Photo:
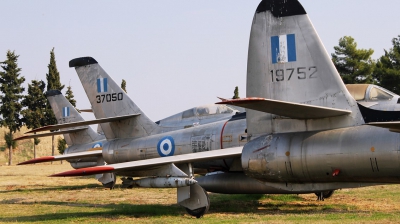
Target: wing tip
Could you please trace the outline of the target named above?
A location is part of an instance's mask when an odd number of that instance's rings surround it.
[[[104,166],[100,167],[95,167],[83,168],[69,171],[53,174],[48,177],[65,177],[80,176],[84,176],[98,174],[110,172],[114,170],[114,168],[109,166]]]
[[[31,164],[40,163],[53,161],[56,158],[53,156],[45,156],[47,157],[42,157],[33,159],[23,162],[16,164],[19,165],[24,165]]]

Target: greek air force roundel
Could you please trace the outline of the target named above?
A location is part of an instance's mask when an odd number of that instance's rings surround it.
[[[175,147],[173,138],[169,136],[162,138],[158,143],[157,148],[158,154],[162,157],[170,156],[174,155]]]

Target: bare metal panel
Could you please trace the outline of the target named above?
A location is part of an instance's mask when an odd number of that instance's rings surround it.
[[[80,114],[70,102],[62,95],[60,91],[56,90],[48,90],[45,94],[50,104],[59,125],[62,125],[70,123],[80,122],[84,122],[84,120]],[[73,145],[82,144],[102,139],[105,137],[96,133],[91,127],[87,126],[87,129],[76,132],[65,133],[64,138],[69,146]],[[51,130],[63,129],[69,126],[58,126],[59,128]],[[36,132],[34,130],[28,133],[32,133]],[[78,127],[73,129],[79,129]],[[65,131],[64,129],[60,131]]]
[[[275,100],[351,111],[349,115],[320,119],[308,120],[304,130],[295,129],[293,126],[279,127],[280,132],[323,130],[357,125],[362,123],[361,115],[358,110],[356,102],[347,90],[306,13],[277,17],[269,10],[256,12],[253,19],[249,42],[246,97],[257,97]],[[248,130],[250,135],[254,136],[264,133],[274,133],[277,128],[272,116],[252,110],[248,110]],[[285,8],[281,9],[274,7],[270,8],[279,11],[286,11],[285,7],[293,6],[297,1],[280,3]],[[292,52],[297,56],[290,58],[283,54]],[[287,38],[288,42],[280,40]],[[278,38],[279,42],[275,43]]]
[[[138,117],[135,117],[128,119],[124,122],[113,122],[100,124],[107,139],[124,138],[138,138],[147,136],[160,131],[158,125],[151,121],[120,87],[103,69],[93,58],[88,57],[84,58],[78,58],[70,61],[70,67],[75,67],[77,73],[92,106],[96,119],[137,114],[142,114]]]

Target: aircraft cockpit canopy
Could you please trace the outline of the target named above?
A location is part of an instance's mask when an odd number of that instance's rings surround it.
[[[182,119],[194,117],[200,117],[213,115],[222,114],[232,114],[235,110],[225,105],[219,105],[211,104],[209,105],[201,106],[193,108],[190,109],[183,112],[182,115]]]
[[[221,120],[228,119],[234,115],[241,112],[228,106],[224,105],[208,104],[210,105],[205,105],[189,109],[161,120],[157,122],[160,126],[169,127],[178,127],[176,126],[192,127],[198,125],[210,123],[215,122]]]
[[[378,86],[370,84],[347,84],[346,87],[355,100],[358,101],[372,102],[377,101],[390,101],[397,94],[390,92],[390,91]]]

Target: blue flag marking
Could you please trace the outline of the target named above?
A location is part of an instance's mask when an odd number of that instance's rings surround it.
[[[277,63],[292,62],[297,60],[296,55],[296,47],[295,34],[286,34],[288,35],[272,36],[271,37],[271,51],[272,63],[275,64]]]
[[[103,92],[107,92],[107,78],[100,78],[98,79],[97,80],[97,91],[98,93]]]

